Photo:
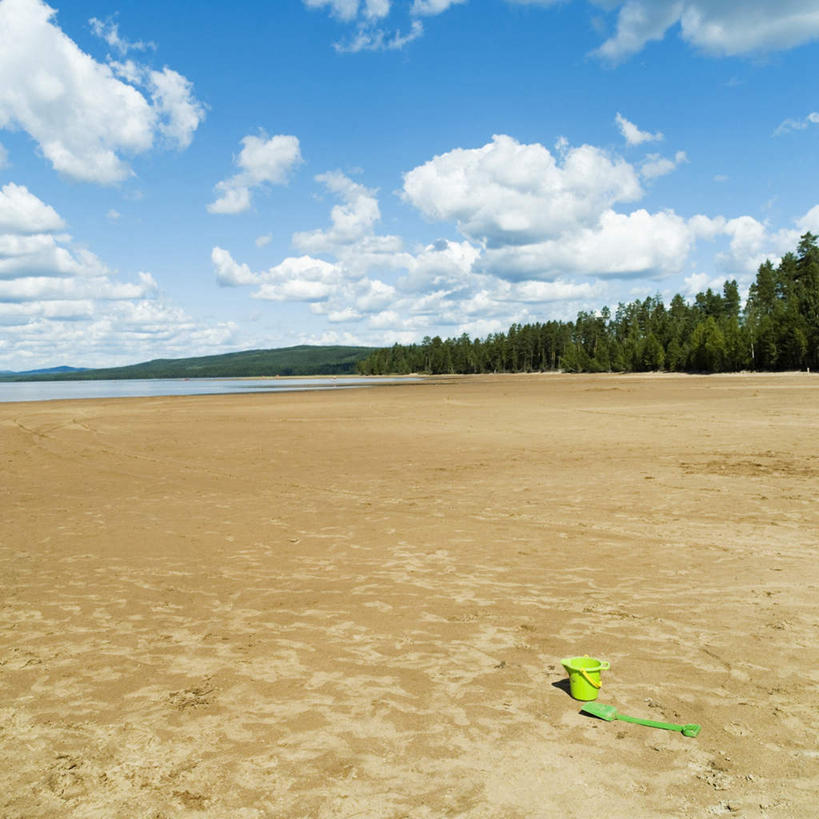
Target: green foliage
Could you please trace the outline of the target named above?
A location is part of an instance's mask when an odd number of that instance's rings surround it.
[[[27,376],[15,376],[5,380],[89,380],[112,379],[164,378],[225,377],[247,377],[313,375],[339,375],[356,373],[360,361],[373,353],[373,348],[361,347],[321,347],[303,345],[294,347],[265,350],[256,350],[212,356],[182,359],[161,359],[123,367],[89,370],[60,374],[55,373]]]
[[[737,281],[725,281],[721,293],[710,290],[697,294],[690,305],[677,293],[666,308],[659,296],[618,305],[613,316],[607,306],[597,313],[579,312],[576,321],[512,325],[506,333],[491,334],[484,340],[471,340],[465,334],[457,339],[425,338],[420,344],[375,351],[360,363],[358,371],[372,374],[418,372],[435,373],[524,372],[561,369],[570,372],[642,371],[661,370],[685,372],[733,372],[746,369],[765,370],[819,368],[819,252],[816,235],[803,234],[796,253],[786,254],[776,269],[769,261],[761,265],[743,310]]]

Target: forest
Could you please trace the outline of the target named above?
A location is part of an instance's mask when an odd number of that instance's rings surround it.
[[[427,337],[419,344],[401,345],[375,350],[357,365],[361,374],[532,372],[554,370],[570,372],[615,372],[668,371],[701,373],[819,369],[819,249],[816,236],[809,232],[802,235],[796,252],[788,252],[776,267],[768,260],[760,266],[743,305],[736,279],[725,282],[720,293],[707,289],[689,302],[677,293],[667,307],[658,296],[619,305],[613,313],[607,306],[596,312],[579,312],[576,321],[554,321],[512,325],[507,332],[492,333],[484,339]]]

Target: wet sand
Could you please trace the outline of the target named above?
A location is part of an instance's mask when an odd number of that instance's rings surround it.
[[[819,782],[817,489],[819,485],[819,381],[814,374],[761,376],[518,376],[445,379],[417,385],[322,393],[77,401],[0,405],[0,582],[0,810],[1,816],[470,817],[718,815],[814,817]],[[580,653],[611,661],[599,699],[626,714],[703,725],[699,738],[583,716],[567,692],[560,659]]]

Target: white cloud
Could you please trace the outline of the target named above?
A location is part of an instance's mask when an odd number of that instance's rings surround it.
[[[157,129],[165,138],[169,144],[179,149],[188,148],[193,138],[193,134],[204,117],[204,107],[193,95],[192,83],[179,73],[166,67],[161,71],[148,71],[148,84],[157,118]]]
[[[275,301],[319,301],[327,298],[335,285],[339,284],[345,276],[338,266],[310,256],[291,257],[265,271],[254,273],[247,264],[236,262],[228,250],[214,246],[211,256],[219,284],[225,286],[257,285],[258,289],[253,294],[254,298]]]
[[[413,20],[407,33],[403,34],[399,31],[389,32],[382,29],[368,27],[364,26],[359,28],[355,36],[347,42],[338,42],[334,44],[334,49],[340,53],[357,53],[363,51],[386,51],[399,50],[411,42],[422,36],[424,32],[423,25],[419,20]]]
[[[648,42],[661,40],[669,27],[678,21],[683,4],[674,0],[627,0],[620,9],[617,24],[617,30],[614,36],[606,41],[595,53],[609,61],[616,62],[641,50]]]
[[[413,0],[411,13],[416,15],[425,16],[439,15],[454,5],[458,5],[467,1],[465,0]]]
[[[677,151],[673,159],[667,158],[655,153],[649,154],[641,161],[639,171],[641,176],[647,180],[653,179],[661,176],[666,175],[674,170],[681,164],[688,162],[687,155],[684,151]]]
[[[474,266],[481,254],[480,249],[469,242],[456,242],[448,240],[440,240],[423,248],[414,256],[406,255],[407,273],[398,283],[403,290],[417,292],[441,288],[454,289],[462,286],[469,281]]]
[[[142,153],[153,147],[157,134],[164,135],[169,143],[185,148],[203,114],[202,106],[193,97],[189,82],[169,69],[152,73],[152,103],[133,85],[116,78],[111,67],[96,61],[85,53],[52,22],[55,11],[39,0],[3,0],[0,9],[0,128],[21,128],[38,143],[41,152],[57,171],[78,180],[108,184],[126,179],[132,171],[121,155]]]
[[[27,275],[47,276],[93,277],[107,274],[107,270],[94,254],[84,249],[72,249],[66,246],[62,238],[47,234],[22,235],[18,234],[0,234],[0,279],[12,279]]]
[[[152,42],[136,41],[129,41],[119,36],[118,25],[110,18],[104,22],[97,18],[92,18],[88,21],[93,34],[102,39],[113,49],[121,55],[125,55],[129,51],[133,50],[137,51],[156,50],[156,44]]]
[[[384,18],[390,13],[390,0],[342,0],[303,0],[304,4],[310,9],[328,8],[334,16],[341,20],[348,22],[354,20],[359,16],[371,20]]]
[[[739,3],[728,0],[589,0],[606,11],[617,11],[615,31],[594,53],[609,62],[617,63],[641,51],[648,43],[662,40],[671,28],[678,26],[682,39],[710,56],[727,56],[760,53],[787,49],[819,39],[819,11],[814,0],[745,0]],[[343,52],[397,49],[424,33],[417,18],[438,15],[468,0],[416,0],[402,4],[414,21],[412,29],[405,36],[397,32],[390,34],[374,25],[390,16],[393,5],[389,0],[302,0],[305,6],[312,9],[326,9],[341,22],[355,25],[358,33],[347,43],[335,43],[336,50]],[[566,3],[570,0],[507,0],[510,4],[549,7]]]
[[[819,205],[816,205],[796,221],[797,226],[802,233],[809,231],[815,234],[819,234]]]
[[[90,366],[132,362],[164,355],[185,355],[192,349],[216,351],[233,337],[236,329],[227,322],[204,327],[181,310],[163,302],[156,280],[148,273],[141,272],[131,281],[122,281],[94,253],[73,243],[59,214],[21,185],[9,182],[0,191],[0,325],[4,327],[0,340],[0,368],[20,370],[63,363]],[[56,355],[71,355],[70,361],[56,361]]]
[[[49,276],[27,276],[8,281],[0,279],[0,303],[7,303],[41,301],[53,302],[61,300],[72,303],[79,301],[92,304],[97,300],[128,300],[149,298],[157,291],[157,284],[151,275],[142,272],[137,283],[116,282],[104,276],[80,279],[60,279]]]
[[[538,304],[562,301],[590,300],[599,293],[600,287],[589,282],[576,282],[560,280],[546,282],[540,281],[526,281],[512,284],[504,282],[508,289],[508,300]],[[495,298],[501,298],[500,294]]]
[[[799,232],[794,229],[781,229],[773,232],[769,231],[767,226],[750,216],[743,216],[726,220],[722,232],[730,239],[728,252],[717,254],[717,261],[726,272],[732,274],[753,274],[763,262],[769,259],[777,263],[783,254],[794,249],[798,241]]]
[[[76,366],[114,366],[163,357],[185,357],[194,349],[203,354],[223,352],[234,347],[237,327],[225,322],[201,324],[184,311],[155,298],[137,299],[35,301],[21,304],[0,302],[0,325],[5,326],[0,342],[0,368],[22,370],[67,363]]]
[[[597,309],[611,297],[628,298],[623,280],[639,281],[641,294],[649,282],[685,274],[698,241],[718,242],[715,258],[723,279],[725,272],[744,281],[764,258],[792,249],[799,234],[793,229],[775,231],[751,217],[694,216],[688,220],[670,210],[652,213],[643,208],[621,213],[616,209],[644,195],[639,177],[653,178],[688,160],[682,150],[670,158],[650,154],[636,166],[591,145],[575,148],[564,142],[553,155],[541,144],[524,145],[509,137],[498,137],[478,149],[453,149],[405,173],[402,197],[429,219],[448,223],[461,231],[461,240],[446,238],[408,249],[400,237],[377,234],[381,213],[376,191],[335,170],[315,177],[339,201],[331,207],[329,227],[293,233],[292,243],[299,252],[265,271],[255,272],[218,247],[213,252],[214,269],[220,283],[250,287],[252,298],[303,304],[310,313],[370,344],[416,340],[424,334],[484,333],[507,328],[513,321],[542,320],[547,303],[549,315],[570,320],[579,309]],[[819,205],[801,217],[802,228],[819,225]]]
[[[603,0],[593,0],[600,6],[619,9],[615,33],[595,53],[610,61],[617,62],[639,52],[648,42],[661,40],[672,26],[679,23],[682,39],[711,56],[727,56],[788,49],[819,38],[819,8],[814,0],[746,0],[741,3],[722,0]]]
[[[228,251],[217,246],[212,249],[211,257],[215,270],[218,283],[222,286],[239,286],[259,283],[259,275],[253,273],[247,265],[237,263]]]
[[[558,235],[569,228],[596,223],[602,212],[615,203],[633,201],[643,194],[635,169],[622,159],[609,157],[603,150],[588,145],[567,149],[560,162],[541,144],[522,144],[508,136],[495,136],[491,143],[477,149],[457,149],[436,157],[404,175],[403,197],[430,219],[456,222],[460,231],[469,239],[493,245],[526,244]]]
[[[346,307],[339,310],[332,310],[326,313],[328,322],[335,323],[346,323],[356,321],[361,318],[361,314],[351,307]]]
[[[777,136],[793,131],[803,130],[807,128],[811,125],[819,124],[819,112],[812,112],[800,120],[788,119],[784,120],[774,131],[772,135]]]
[[[63,220],[52,207],[44,203],[24,186],[9,182],[0,191],[0,232],[15,234],[26,234],[47,233],[63,229],[65,225]]]
[[[633,123],[624,117],[618,112],[615,117],[615,121],[620,131],[626,140],[627,144],[631,146],[638,145],[651,141],[661,141],[665,138],[662,132],[650,133],[652,132],[642,131]]]
[[[708,288],[715,292],[721,292],[725,279],[725,275],[717,276],[711,276],[708,274],[700,272],[685,277],[683,281],[684,285],[681,294],[687,298],[692,300],[698,293],[705,292]]]
[[[6,148],[0,143],[0,168],[5,167],[8,163],[8,154]]]
[[[434,327],[447,327],[453,332],[471,331],[489,321],[509,322],[525,316],[540,303],[551,303],[590,298],[597,290],[593,284],[564,281],[510,283],[474,270],[483,252],[470,241],[441,240],[409,252],[397,245],[391,249],[394,238],[374,234],[378,211],[374,192],[336,172],[322,175],[317,179],[341,197],[344,204],[333,207],[331,229],[294,234],[294,244],[303,249],[308,247],[335,257],[331,262],[308,255],[288,258],[266,271],[254,272],[220,248],[214,248],[212,258],[219,283],[253,285],[252,297],[273,301],[306,303],[313,315],[324,317],[328,323],[354,325],[369,343],[385,343],[400,339],[410,342]],[[391,271],[399,276],[395,284],[384,280],[383,275]],[[380,273],[377,278],[365,273],[374,266]]]
[[[508,246],[487,250],[481,261],[481,269],[495,276],[513,281],[530,280],[552,280],[564,275],[628,277],[643,276],[660,278],[680,271],[689,254],[692,236],[684,219],[670,211],[652,214],[640,208],[627,216],[610,210],[604,212],[596,226],[578,228],[553,239],[521,246]]]
[[[373,233],[374,226],[380,218],[380,211],[375,192],[355,182],[338,170],[316,176],[316,181],[320,182],[332,193],[342,200],[343,204],[333,206],[331,213],[332,227],[328,230],[319,229],[307,232],[296,233],[293,238],[294,245],[305,253],[320,253],[331,252],[340,246],[352,244]]]
[[[819,210],[813,208],[795,222],[796,227],[771,230],[768,225],[748,215],[729,219],[723,216],[709,217],[701,215],[690,218],[689,223],[693,237],[709,240],[728,239],[728,248],[717,253],[714,261],[725,274],[742,277],[755,273],[759,266],[768,259],[777,264],[783,254],[794,249],[802,232],[815,220],[819,221]]]
[[[467,0],[414,0],[413,4],[406,9],[410,16],[410,28],[404,32],[399,29],[387,29],[380,24],[391,15],[392,3],[388,0],[303,0],[304,5],[310,9],[327,9],[338,21],[355,25],[355,34],[347,39],[334,43],[335,50],[340,53],[356,53],[364,51],[398,51],[424,34],[423,24],[417,17],[436,15],[444,11],[450,6]]]
[[[259,235],[254,242],[257,247],[263,247],[269,244],[272,240],[272,234]]]
[[[405,262],[402,238],[392,235],[376,235],[375,227],[380,219],[380,210],[375,191],[354,181],[338,170],[316,176],[316,180],[342,202],[331,209],[331,224],[329,228],[294,233],[292,237],[293,246],[302,253],[334,256],[343,265],[347,276],[351,278],[363,276],[372,268],[387,270],[402,266]]]
[[[343,273],[338,266],[310,256],[288,258],[259,276],[261,287],[252,295],[256,298],[277,301],[302,301],[309,302],[325,300],[343,279]]]
[[[268,139],[263,135],[259,136],[247,135],[241,141],[243,147],[235,161],[240,170],[237,174],[216,184],[215,190],[221,195],[206,207],[209,212],[217,214],[236,214],[248,210],[251,205],[251,190],[267,184],[285,184],[292,170],[303,162],[298,137],[286,135],[277,135]]]

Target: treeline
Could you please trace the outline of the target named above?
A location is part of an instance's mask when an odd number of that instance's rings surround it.
[[[644,371],[723,372],[746,370],[791,370],[819,368],[819,249],[814,234],[804,233],[795,253],[787,253],[776,268],[768,261],[761,265],[743,306],[736,280],[725,281],[721,293],[708,289],[689,302],[676,294],[667,307],[658,296],[619,305],[613,314],[607,306],[597,313],[580,312],[575,322],[552,321],[530,324],[513,324],[506,333],[491,334],[484,339],[427,337],[419,344],[399,345],[374,351],[357,365],[361,374],[529,372],[561,369],[570,372]]]

